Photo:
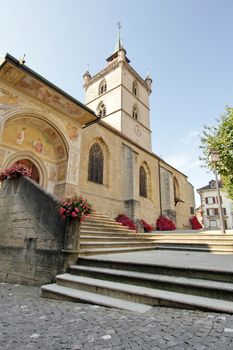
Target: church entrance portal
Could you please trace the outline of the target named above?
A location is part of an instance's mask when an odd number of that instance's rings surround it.
[[[40,181],[39,174],[37,167],[29,160],[27,159],[23,159],[18,161],[17,160],[16,164],[23,164],[29,169],[32,171],[32,175],[31,176],[32,180],[33,180],[37,183],[39,184],[39,179]]]

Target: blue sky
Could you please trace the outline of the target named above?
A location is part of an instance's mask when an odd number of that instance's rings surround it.
[[[105,67],[105,59],[113,52],[117,34],[116,23],[120,18],[122,22],[122,40],[132,65],[142,77],[145,77],[148,69],[153,79],[153,91],[150,98],[151,110],[151,128],[153,132],[153,151],[188,175],[190,182],[197,188],[205,185],[213,176],[201,167],[198,160],[200,154],[199,145],[199,135],[202,131],[204,124],[211,125],[215,123],[215,118],[224,112],[226,105],[232,106],[233,92],[233,47],[232,43],[233,33],[232,17],[233,7],[233,0],[131,0],[81,0],[12,0],[8,2],[0,0],[0,56],[7,52],[19,59],[26,52],[26,64],[31,68],[81,101],[83,101],[82,76],[89,63],[91,75]]]

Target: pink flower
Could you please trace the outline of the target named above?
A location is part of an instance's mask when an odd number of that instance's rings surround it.
[[[74,210],[71,214],[72,217],[77,217],[77,214]]]
[[[59,209],[59,211],[61,215],[64,214],[65,210],[66,211],[63,207]]]

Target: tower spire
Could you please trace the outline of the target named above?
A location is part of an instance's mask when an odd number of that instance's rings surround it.
[[[121,30],[122,26],[121,23],[123,23],[119,20],[117,23],[118,29],[117,35],[117,39],[114,52],[111,56],[106,59],[108,63],[110,63],[114,60],[118,58],[118,61],[126,61],[128,64],[130,61],[126,56],[126,51],[123,46],[121,36]]]
[[[118,29],[117,42],[116,40],[115,51],[113,52],[117,52],[120,48],[122,48],[121,33],[121,29],[122,27],[120,19],[117,23]]]

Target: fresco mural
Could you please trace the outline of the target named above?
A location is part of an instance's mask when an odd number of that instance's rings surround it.
[[[69,139],[73,142],[77,141],[78,140],[79,132],[78,128],[72,124],[71,123],[67,123],[67,124],[66,128]]]
[[[75,103],[69,102],[62,96],[56,93],[51,89],[38,81],[34,78],[29,76],[25,76],[17,82],[16,86],[20,88],[23,91],[40,99],[43,103],[47,103],[53,107],[58,109],[69,115],[73,116],[78,114],[80,115],[81,114],[80,109]]]
[[[9,91],[3,88],[0,88],[0,110],[8,110],[14,107],[18,104],[18,97],[13,94]]]
[[[29,119],[24,117],[14,120],[7,124],[4,129],[2,138],[2,142],[14,148],[20,149],[21,151],[26,150],[38,154],[42,157],[52,160],[56,161],[60,161],[66,158],[66,151],[63,142],[61,138],[55,130],[46,123],[38,119],[34,118]]]

